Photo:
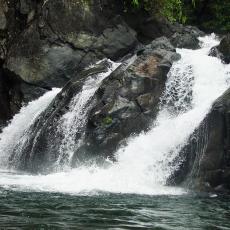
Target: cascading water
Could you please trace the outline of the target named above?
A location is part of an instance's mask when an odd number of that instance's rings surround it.
[[[63,139],[60,145],[59,150],[59,157],[56,163],[57,168],[63,168],[63,164],[65,167],[69,167],[71,163],[71,160],[76,149],[80,147],[81,144],[84,137],[84,129],[85,127],[87,114],[89,110],[89,103],[88,103],[100,85],[100,84],[106,77],[110,75],[112,71],[116,69],[121,63],[110,62],[111,66],[106,73],[99,74],[94,77],[89,77],[86,81],[80,93],[76,95],[70,103],[69,110],[61,119],[59,123],[59,128],[58,126],[59,132],[63,132]],[[81,137],[76,144],[76,133],[80,133]]]
[[[103,168],[93,167],[82,167],[44,176],[38,176],[22,175],[5,173],[1,175],[0,186],[20,189],[26,189],[38,191],[50,191],[82,194],[98,191],[103,191],[119,193],[160,194],[180,194],[184,192],[182,189],[169,187],[165,186],[166,180],[179,165],[181,163],[174,164],[170,164],[178,155],[181,149],[186,143],[189,137],[204,118],[208,112],[213,102],[228,88],[229,74],[229,66],[222,64],[220,60],[216,58],[208,56],[208,52],[211,47],[219,43],[212,35],[207,37],[201,38],[202,48],[198,50],[177,49],[182,56],[181,60],[174,64],[169,74],[165,92],[161,99],[161,108],[157,118],[153,126],[149,132],[143,133],[137,137],[130,139],[125,147],[120,148],[116,154],[117,163],[108,162],[107,166]],[[62,152],[70,139],[70,144],[72,147],[71,134],[67,133],[63,142]],[[72,118],[77,111],[73,108],[66,116]],[[5,130],[1,136],[2,140],[5,135]],[[78,118],[80,122],[81,113]],[[11,144],[9,139],[7,144]],[[78,106],[75,102],[74,106]]]
[[[106,62],[107,68],[98,72],[94,70],[86,80],[83,85],[81,81],[78,82],[79,87],[82,88],[80,92],[75,95],[68,105],[68,109],[66,113],[58,119],[55,125],[55,129],[50,135],[50,140],[53,138],[59,141],[53,143],[51,140],[46,149],[49,155],[55,154],[51,161],[52,165],[52,171],[60,171],[69,168],[74,151],[79,147],[84,136],[84,132],[88,110],[90,110],[89,101],[92,97],[102,81],[114,71],[121,63],[115,63],[109,60],[103,60],[95,64],[95,68],[96,68],[102,63]],[[37,116],[49,106],[51,101],[56,95],[55,93],[51,98],[48,93],[42,101],[49,97],[50,99],[47,104],[41,105],[40,101],[34,102],[19,113],[20,120],[16,115],[9,126],[5,129],[1,135],[3,137],[0,148],[4,154],[6,159],[3,165],[9,168],[23,168],[22,164],[27,163],[34,157],[34,155],[38,154],[36,146],[39,136],[42,131],[42,126],[39,127],[35,125],[37,121],[40,121],[40,117]],[[13,142],[6,138],[9,136],[7,132],[9,128],[11,132],[10,137],[17,135]],[[29,151],[29,157],[24,160],[24,153]],[[17,127],[20,131],[15,133],[12,131],[13,127]],[[80,136],[79,140],[76,144],[76,135]],[[39,113],[34,113],[40,108]],[[30,118],[33,122],[28,122]],[[29,118],[27,121],[26,119],[29,114]],[[24,124],[20,122],[23,119]],[[41,114],[42,118],[45,114]],[[89,74],[86,69],[86,74]]]
[[[22,108],[18,114],[14,116],[14,117],[10,123],[7,127],[3,129],[2,133],[0,135],[0,164],[1,168],[7,166],[8,164],[9,157],[10,157],[14,149],[18,144],[20,142],[21,142],[20,146],[23,146],[23,143],[27,143],[26,142],[30,134],[30,130],[29,128],[40,114],[43,112],[53,99],[60,91],[62,89],[54,88],[52,91],[48,92],[38,99],[32,102],[31,102],[26,106]]]

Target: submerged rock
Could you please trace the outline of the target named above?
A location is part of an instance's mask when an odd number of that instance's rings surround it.
[[[59,166],[66,163],[76,165],[83,163],[88,160],[108,157],[113,158],[114,152],[125,139],[142,131],[147,130],[151,122],[154,118],[158,109],[159,98],[164,88],[168,72],[173,62],[180,59],[180,55],[176,53],[174,48],[166,38],[162,37],[153,41],[152,43],[139,50],[136,55],[125,61],[103,81],[97,90],[88,99],[84,98],[78,98],[79,92],[81,92],[86,78],[91,77],[95,78],[99,74],[107,71],[110,66],[109,62],[105,61],[85,71],[71,79],[46,110],[40,116],[31,128],[29,139],[21,148],[20,160],[15,160],[18,154],[12,155],[11,159],[13,164],[18,168],[35,172],[48,171],[53,169],[54,163],[58,161]],[[60,123],[69,116],[77,116],[74,112],[68,115],[64,115],[73,110],[73,100],[83,100],[81,105],[87,102],[82,109],[83,117],[80,123],[74,123],[74,117],[69,127],[70,130],[64,130],[66,126],[60,126]],[[66,139],[68,146],[61,146],[61,144],[66,137],[64,131],[72,134]]]
[[[230,34],[227,35],[223,38],[218,46],[214,47],[210,50],[210,56],[212,56],[220,58],[224,63],[229,64],[230,62]]]

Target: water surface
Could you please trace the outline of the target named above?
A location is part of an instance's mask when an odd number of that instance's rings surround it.
[[[224,229],[230,229],[230,201],[229,197],[219,196],[210,197],[208,194],[204,195],[189,194],[177,196],[154,196],[127,194],[96,193],[91,195],[75,195],[55,193],[12,191],[13,190],[0,189],[0,229],[97,229],[173,229],[177,230],[194,229],[205,229],[209,230]]]

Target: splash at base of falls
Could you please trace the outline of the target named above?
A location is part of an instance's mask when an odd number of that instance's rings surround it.
[[[46,192],[60,193],[64,193],[74,195],[99,195],[105,193],[143,194],[150,195],[182,195],[186,193],[184,189],[177,187],[172,187],[161,185],[155,186],[149,185],[144,182],[141,185],[139,182],[135,181],[135,177],[128,181],[118,177],[120,176],[114,177],[113,175],[109,175],[108,169],[103,169],[95,167],[87,168],[82,168],[74,169],[64,172],[57,173],[46,175],[28,175],[18,172],[0,171],[1,180],[0,181],[0,187],[7,189],[18,191]]]
[[[57,192],[76,194],[91,194],[97,191],[101,191],[117,193],[131,193],[157,195],[179,195],[185,192],[183,189],[165,186],[168,177],[180,166],[181,162],[179,161],[172,165],[171,162],[176,159],[181,149],[186,143],[189,137],[199,125],[209,111],[213,102],[229,87],[229,66],[222,64],[220,60],[216,58],[208,56],[208,52],[211,47],[218,44],[218,41],[212,36],[201,38],[203,44],[201,49],[197,50],[177,49],[182,57],[180,61],[176,62],[169,73],[165,91],[162,100],[161,110],[151,130],[129,140],[127,146],[120,148],[116,154],[117,162],[113,163],[108,161],[104,168],[93,167],[82,167],[44,176],[42,175],[34,176],[15,173],[1,172],[0,186],[5,188],[25,190]]]

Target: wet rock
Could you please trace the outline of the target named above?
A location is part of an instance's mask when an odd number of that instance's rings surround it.
[[[213,189],[223,184],[226,188],[230,189],[229,171],[230,163],[230,112],[230,90],[228,89],[220,98],[216,100],[210,112],[199,127],[190,138],[188,143],[181,152],[181,156],[183,157],[184,161],[180,169],[177,173],[177,175],[182,175],[180,179],[179,183],[183,182],[190,187],[191,187],[199,181],[201,183],[208,183]]]
[[[210,54],[208,55],[220,58],[224,63],[229,64],[230,62],[230,34],[227,35],[223,38],[218,46],[214,47],[210,50]]]
[[[148,129],[149,125],[154,118],[158,109],[157,106],[167,78],[167,74],[173,62],[181,57],[175,53],[175,49],[165,37],[154,40],[150,45],[145,46],[143,50],[140,52],[135,61],[126,67],[122,66],[107,78],[97,92],[95,96],[95,103],[90,113],[86,136],[87,142],[91,144],[87,147],[89,152],[93,150],[93,152],[105,154],[107,156],[111,156],[118,146],[120,142],[131,135],[137,134],[144,130]],[[109,125],[104,122],[108,117],[111,122]],[[115,132],[117,134],[115,138],[112,137]],[[164,67],[167,62],[168,68]]]
[[[188,33],[184,34],[181,34],[177,32],[171,37],[171,43],[176,47],[181,48],[194,49],[198,49],[199,47],[199,41],[196,35]]]
[[[196,37],[200,37],[205,36],[205,33],[196,27],[194,26],[185,26],[181,24],[175,23],[174,26],[174,31],[181,34],[188,34],[192,35]]]
[[[156,101],[154,101],[158,99],[156,98],[155,98],[153,94],[149,93],[148,93],[138,96],[136,100],[142,111],[146,111],[150,110],[153,105],[156,104]]]

